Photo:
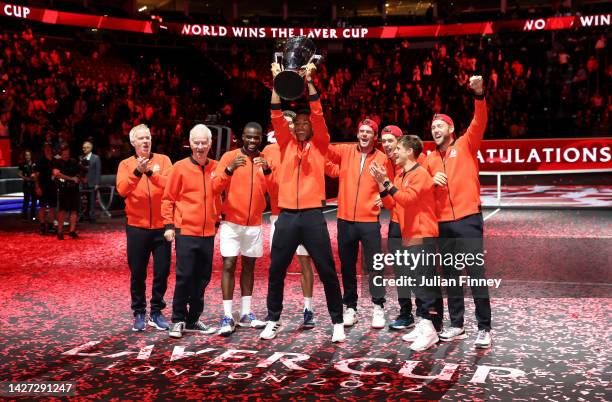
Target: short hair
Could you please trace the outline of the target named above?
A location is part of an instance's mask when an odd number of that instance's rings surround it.
[[[400,137],[397,143],[401,145],[407,149],[412,149],[414,154],[415,158],[418,158],[422,152],[423,148],[423,144],[420,138],[416,135],[405,135]]]
[[[302,109],[298,109],[295,114],[297,118],[297,115],[306,115],[310,116],[311,112],[310,109],[306,108],[300,108]]]
[[[129,133],[129,136],[130,142],[133,146],[136,139],[137,132],[142,131],[146,131],[150,136],[151,134],[150,130],[147,125],[143,124],[139,124],[131,129]]]
[[[283,116],[291,118],[293,120],[295,120],[296,116],[296,113],[294,111],[290,110],[285,110],[281,113],[283,113]]]
[[[189,139],[190,143],[193,137],[193,136],[199,133],[201,133],[205,135],[205,137],[207,137],[209,141],[212,141],[212,134],[210,130],[206,125],[202,124],[197,124],[190,130]]]
[[[255,129],[255,130],[260,132],[261,134],[263,131],[262,127],[259,123],[255,122],[250,122],[245,125],[244,130],[249,129]]]
[[[90,144],[93,149],[93,142],[90,140],[85,140],[83,143],[83,145],[88,144]]]

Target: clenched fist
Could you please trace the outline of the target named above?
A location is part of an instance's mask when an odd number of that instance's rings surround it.
[[[483,80],[482,76],[473,76],[469,78],[469,83],[468,85],[475,95],[479,96],[484,94],[484,91]]]

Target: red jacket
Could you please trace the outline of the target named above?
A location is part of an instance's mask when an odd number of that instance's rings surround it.
[[[310,107],[311,111],[310,120],[312,125],[313,137],[308,141],[300,142],[290,133],[288,123],[282,113],[280,104],[272,105],[271,118],[281,155],[281,163],[278,171],[279,191],[278,204],[280,209],[300,209],[319,208],[325,206],[325,181],[324,176],[325,158],[330,140],[318,95],[310,96]]]
[[[453,141],[444,153],[436,149],[427,156],[427,169],[432,177],[438,172],[445,172],[448,178],[446,186],[435,186],[436,204],[436,210],[438,221],[442,222],[459,220],[464,217],[480,212],[480,194],[479,169],[477,154],[487,125],[487,117],[486,100],[475,100],[475,110],[473,119],[465,134]]]
[[[438,226],[435,211],[434,184],[433,179],[425,169],[417,163],[410,170],[405,172],[402,170],[395,178],[393,187],[387,192],[383,192],[383,202],[386,208],[398,208],[398,216],[403,240],[409,245],[411,240],[419,240],[425,238],[434,237],[438,237]]]
[[[266,207],[265,194],[267,190],[267,186],[265,174],[272,174],[271,170],[264,172],[260,166],[255,166],[251,158],[245,155],[242,148],[227,152],[222,157],[217,166],[216,171],[217,177],[223,177],[226,169],[238,155],[243,154],[247,161],[245,166],[241,166],[233,171],[225,188],[225,198],[222,207],[222,214],[225,221],[245,226],[258,226],[262,224],[262,214]]]
[[[280,146],[276,143],[267,145],[262,152],[272,171],[272,173],[267,176],[267,190],[269,195],[271,208],[271,215],[279,215],[281,209],[278,207],[279,185],[278,178],[281,162]]]
[[[216,224],[218,220],[217,202],[219,194],[227,184],[229,177],[223,172],[217,179],[215,171],[218,162],[209,158],[204,166],[199,165],[191,156],[177,162],[171,170],[162,200],[162,215],[166,229],[176,228],[181,230],[181,235],[200,236],[214,236],[216,232]]]
[[[148,229],[160,229],[164,227],[161,211],[162,196],[172,164],[169,158],[164,154],[150,153],[150,174],[142,174],[136,170],[138,163],[136,156],[129,157],[120,162],[116,178],[116,187],[119,194],[125,198],[125,208],[128,225]]]
[[[358,222],[377,222],[380,214],[380,208],[376,206],[376,200],[379,196],[378,185],[370,173],[369,168],[370,164],[375,161],[383,167],[387,160],[385,154],[374,148],[366,157],[362,169],[361,164],[362,154],[356,144],[334,144],[329,147],[327,157],[330,162],[338,164],[339,170],[338,212],[337,217],[344,220]]]

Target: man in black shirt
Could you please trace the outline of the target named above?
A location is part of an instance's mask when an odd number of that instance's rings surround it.
[[[53,154],[53,150],[51,144],[45,143],[43,147],[44,155],[36,164],[35,169],[36,173],[36,193],[40,200],[40,207],[38,216],[40,225],[40,231],[42,235],[45,235],[49,229],[49,225],[53,228],[53,222],[55,218],[55,210],[57,206],[57,189],[53,179],[52,170],[54,161]],[[48,207],[48,214],[49,224],[45,218],[45,211]]]
[[[30,150],[26,150],[24,154],[25,159],[23,163],[19,165],[19,170],[18,174],[23,182],[23,194],[22,217],[24,220],[35,219],[36,215],[36,208],[37,198],[35,192],[35,188],[36,172],[35,174],[36,165],[32,159],[32,154]],[[28,207],[30,207],[30,215],[28,218]],[[29,205],[31,200],[31,206]]]
[[[70,224],[69,229],[69,235],[73,238],[77,238],[76,225],[78,216],[79,200],[79,178],[81,171],[81,167],[79,163],[76,159],[70,157],[70,150],[68,145],[63,145],[61,149],[61,158],[54,163],[53,170],[53,174],[59,190],[58,205],[58,231],[57,236],[59,240],[63,240],[63,226],[65,213],[68,212]]]

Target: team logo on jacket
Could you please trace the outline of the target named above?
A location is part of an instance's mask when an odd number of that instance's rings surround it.
[[[457,155],[457,151],[456,149],[452,149],[450,152],[449,157],[450,158],[456,157]]]
[[[213,171],[215,170],[211,171],[210,176],[212,178],[216,177],[215,176],[215,171]]]
[[[159,164],[155,164],[152,168],[153,173],[154,172],[156,172],[160,171],[161,168],[160,168]]]

